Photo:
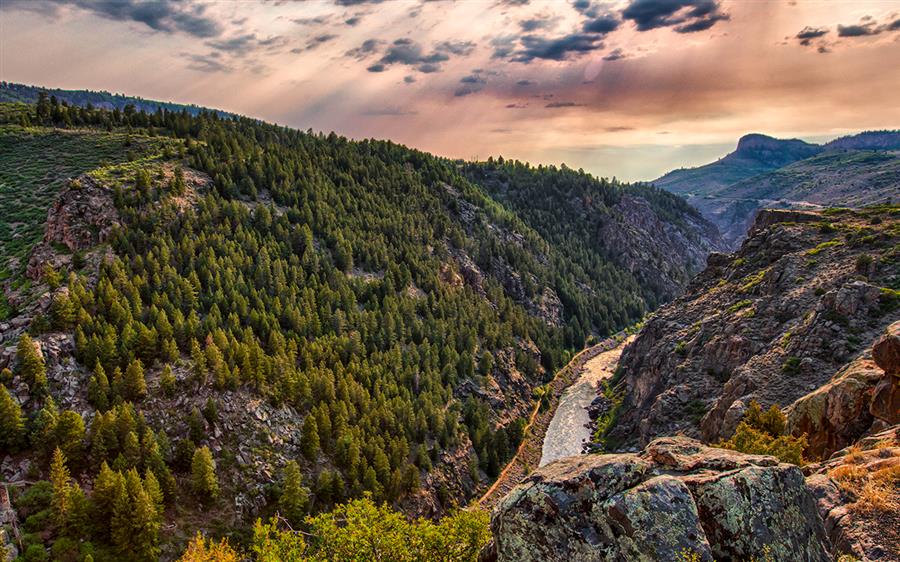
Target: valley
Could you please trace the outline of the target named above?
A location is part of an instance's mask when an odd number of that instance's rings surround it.
[[[583,554],[584,505],[549,516],[535,493],[564,499],[570,486],[588,487],[604,557],[687,551],[718,559],[750,557],[773,548],[780,559],[826,559],[841,552],[883,561],[895,553],[878,542],[895,517],[898,396],[892,345],[900,345],[898,230],[893,152],[840,154],[755,138],[742,144],[782,166],[704,195],[709,202],[804,208],[749,210],[746,237],[736,250],[696,208],[664,189],[596,178],[583,172],[505,160],[466,162],[441,158],[389,142],[307,133],[213,112],[115,110],[82,107],[41,96],[38,104],[0,103],[2,207],[0,333],[2,483],[11,497],[3,539],[18,553],[56,552],[61,559],[177,560],[208,537],[228,537],[238,549],[283,548],[302,538],[302,558],[333,559],[337,541],[405,532],[396,549],[417,548],[416,560],[453,548],[459,558],[568,560]],[[744,492],[801,512],[796,520],[772,519],[776,535],[753,532],[751,499],[720,500]],[[829,166],[844,174],[829,190],[810,191],[787,180]],[[572,547],[555,552],[531,535],[532,516]],[[657,529],[679,528],[678,542],[660,540]],[[840,468],[846,454],[865,459],[858,468]],[[735,527],[719,528],[714,515],[725,510]],[[729,181],[744,172],[727,159]],[[830,197],[855,208],[835,208]],[[344,516],[356,523],[333,527]]]

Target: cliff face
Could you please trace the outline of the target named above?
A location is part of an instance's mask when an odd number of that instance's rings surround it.
[[[762,212],[748,238],[735,255],[711,255],[707,269],[690,284],[685,295],[660,310],[648,323],[621,358],[625,395],[621,418],[610,436],[612,444],[645,444],[655,437],[680,433],[712,441],[730,436],[751,400],[785,407],[829,382],[836,373],[857,358],[898,317],[896,285],[900,277],[896,260],[897,219],[891,209],[827,213]],[[836,441],[818,452],[829,453],[842,444]]]
[[[613,210],[612,216],[599,228],[599,238],[603,240],[611,258],[631,273],[642,286],[650,287],[656,293],[668,300],[679,295],[692,277],[704,268],[708,254],[715,251],[721,251],[726,247],[714,225],[696,215],[685,214],[683,227],[666,221],[657,215],[645,199],[625,194]]]

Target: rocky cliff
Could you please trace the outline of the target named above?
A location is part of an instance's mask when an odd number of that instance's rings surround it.
[[[883,207],[859,211],[848,210],[823,213],[768,211],[761,213],[749,237],[734,255],[711,255],[707,269],[692,282],[683,296],[654,315],[621,358],[621,386],[625,393],[619,421],[610,434],[610,442],[622,445],[645,444],[657,436],[682,433],[712,442],[730,436],[751,400],[784,408],[829,382],[836,373],[848,367],[858,374],[867,364],[851,365],[898,316],[898,269],[896,243],[899,233],[896,209]],[[827,454],[843,444],[840,438],[832,444],[816,443],[816,453]],[[857,435],[868,427],[847,430]],[[875,381],[875,375],[860,377]]]
[[[559,460],[536,471],[514,490],[494,510],[491,526],[494,537],[490,555],[500,561],[557,561],[744,560],[766,556],[776,560],[830,561],[825,531],[814,499],[798,466],[781,464],[773,457],[744,455],[729,450],[708,448],[688,438],[666,438],[653,441],[641,454],[587,455]]]

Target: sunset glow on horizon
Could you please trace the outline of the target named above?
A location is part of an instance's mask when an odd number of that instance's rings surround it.
[[[627,180],[650,180],[673,168],[708,162],[729,152],[741,135],[752,132],[817,141],[863,130],[900,127],[900,1],[768,2],[713,0],[628,0],[619,2],[514,0],[428,1],[387,0],[178,2],[169,0],[0,0],[0,80],[52,87],[103,90],[222,109],[302,129],[332,131],[355,138],[384,138],[448,157],[485,159],[493,154],[542,164],[561,164]]]

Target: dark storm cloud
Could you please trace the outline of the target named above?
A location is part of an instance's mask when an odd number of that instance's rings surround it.
[[[521,38],[520,42],[521,48],[513,53],[510,61],[528,63],[536,59],[562,61],[581,54],[603,48],[602,35],[582,33],[574,33],[565,36],[550,38],[534,35],[527,35]]]
[[[40,12],[50,16],[57,15],[59,6],[67,6],[85,11],[101,17],[115,21],[139,23],[155,31],[168,33],[181,32],[200,38],[218,37],[223,31],[219,22],[204,15],[205,5],[191,5],[175,0],[30,0],[2,0],[0,6],[10,9],[25,9]]]
[[[709,29],[718,22],[730,19],[729,15],[722,12],[718,0],[633,0],[622,12],[623,19],[633,21],[639,31],[648,31],[654,29],[672,26],[677,33],[690,33]]]

